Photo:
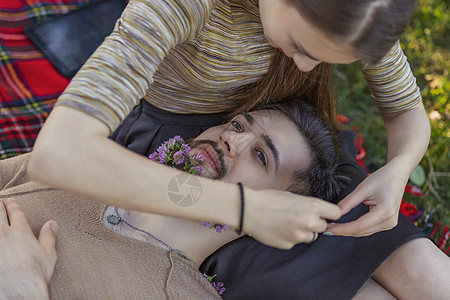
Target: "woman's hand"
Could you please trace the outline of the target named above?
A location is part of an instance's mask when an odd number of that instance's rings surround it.
[[[296,244],[305,242],[309,243],[314,241],[320,232],[325,232],[327,225],[326,219],[335,220],[341,218],[341,209],[336,205],[313,197],[301,196],[286,191],[270,190],[257,191],[246,189],[246,198],[244,218],[244,226],[243,231],[263,243],[270,246],[283,249],[290,249]]]
[[[57,225],[55,221],[49,221],[42,226],[38,240],[34,235],[24,213],[17,202],[13,200],[9,200],[0,202],[0,299],[48,299],[48,294],[47,285],[53,272],[56,262],[56,251],[55,246]]]
[[[338,204],[344,215],[361,203],[364,203],[370,207],[369,212],[356,220],[348,223],[340,223],[342,224],[332,223],[328,224],[327,231],[334,233],[335,235],[356,236],[366,236],[381,231],[390,229],[396,226],[398,221],[398,215],[402,197],[408,177],[399,173],[393,162],[386,165],[369,176],[351,193]]]
[[[430,125],[423,104],[419,103],[411,109],[400,113],[388,114],[382,114],[386,130],[388,148],[387,155],[387,164],[369,176],[350,194],[338,204],[344,214],[362,202],[370,206],[370,211],[355,221],[343,224],[329,224],[327,230],[337,235],[360,236],[365,236],[395,227],[397,223],[400,204],[408,178],[421,159],[426,150],[430,135]]]

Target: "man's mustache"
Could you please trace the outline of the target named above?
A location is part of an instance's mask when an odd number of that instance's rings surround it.
[[[219,148],[217,143],[213,141],[209,140],[196,140],[192,141],[189,141],[189,146],[192,148],[190,149],[199,148],[201,145],[208,144],[214,149],[218,156],[218,160],[220,164],[220,170],[218,176],[214,179],[222,179],[226,174],[228,170],[226,164],[225,166],[224,155],[225,155],[223,150]]]

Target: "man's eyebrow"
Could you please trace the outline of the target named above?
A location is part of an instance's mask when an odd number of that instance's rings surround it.
[[[279,167],[280,163],[279,156],[279,152],[275,145],[274,145],[273,141],[270,136],[262,132],[261,137],[261,138],[270,150],[274,159],[276,172],[278,172]],[[250,125],[254,125],[255,121],[253,117],[250,113],[246,112],[242,112],[244,113],[241,113],[249,124]]]
[[[253,115],[252,117],[251,114],[247,112],[245,112],[241,114],[245,117],[245,118],[249,124],[249,125],[253,125],[254,121]]]
[[[277,173],[279,168],[280,163],[279,156],[279,152],[269,135],[263,133],[261,136],[262,139],[266,145],[271,151],[273,158],[275,162],[275,167]]]
[[[319,62],[321,61],[311,55],[307,52],[306,51],[301,45],[295,42],[294,41],[294,45],[298,48],[297,49],[300,51],[306,56],[311,59],[315,61]]]

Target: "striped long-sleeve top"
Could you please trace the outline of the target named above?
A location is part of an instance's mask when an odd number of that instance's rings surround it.
[[[56,105],[70,106],[83,111],[103,121],[111,131],[115,130],[138,102],[143,98],[159,108],[177,113],[214,113],[226,111],[235,106],[235,102],[242,98],[238,91],[241,86],[257,81],[267,72],[274,50],[264,37],[257,0],[131,0],[121,17],[117,22],[113,32],[96,51],[77,74],[59,100]],[[413,106],[421,100],[420,92],[401,48],[398,43],[377,66],[364,66],[363,70],[378,106],[383,112],[398,112]]]

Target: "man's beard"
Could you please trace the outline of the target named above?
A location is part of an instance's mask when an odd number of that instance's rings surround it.
[[[187,141],[192,150],[193,149],[197,149],[203,144],[209,144],[214,150],[217,153],[218,159],[220,166],[220,171],[218,171],[218,175],[213,179],[222,179],[226,174],[228,170],[224,160],[224,151],[219,148],[217,143],[213,141],[209,140],[195,140],[191,141]]]

